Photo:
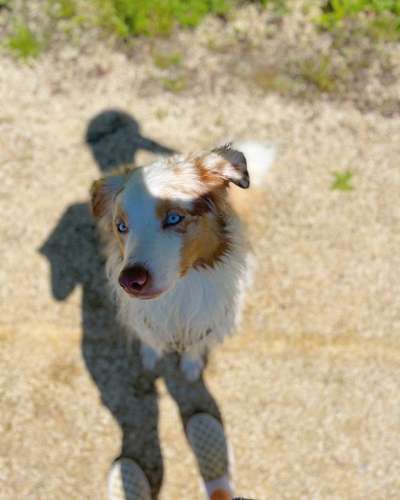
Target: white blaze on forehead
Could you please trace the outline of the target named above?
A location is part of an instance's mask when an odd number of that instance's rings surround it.
[[[133,172],[120,196],[121,207],[127,215],[129,220],[129,224],[135,231],[139,231],[144,226],[155,226],[157,221],[155,216],[156,208],[156,199],[148,190],[145,184],[142,172],[143,169],[139,169]]]
[[[145,168],[133,172],[119,198],[120,205],[127,217],[129,229],[126,240],[123,267],[138,263],[146,266],[152,276],[153,286],[155,290],[163,290],[172,287],[179,274],[182,242],[180,237],[175,232],[162,229],[162,222],[157,216],[157,205],[160,199],[155,195],[155,191],[151,192],[147,183]]]

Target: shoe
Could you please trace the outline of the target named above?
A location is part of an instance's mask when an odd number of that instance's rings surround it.
[[[108,474],[108,500],[152,500],[150,485],[143,471],[135,461],[129,458],[121,457],[114,462]]]
[[[230,500],[234,497],[230,476],[230,470],[229,449],[221,423],[215,418],[208,414],[204,413],[200,413],[191,417],[186,426],[186,432],[190,444],[196,457],[206,492],[207,496],[210,500]]]

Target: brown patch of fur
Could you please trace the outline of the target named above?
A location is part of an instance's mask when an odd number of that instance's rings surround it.
[[[174,205],[171,200],[167,199],[163,200],[161,200],[157,203],[156,210],[156,216],[160,221],[164,220],[165,217],[169,210],[170,211],[174,206]]]
[[[97,218],[101,218],[107,213],[107,209],[109,208],[112,201],[122,189],[125,181],[133,169],[125,166],[115,171],[115,173],[106,177],[101,178],[93,183],[90,190],[91,200],[91,206],[93,215]]]
[[[211,189],[220,186],[227,186],[228,184],[227,180],[223,178],[222,174],[225,166],[225,161],[223,160],[218,161],[212,169],[212,170],[204,165],[202,158],[196,158],[194,164],[195,168],[200,179],[202,183],[207,189]]]
[[[124,257],[125,244],[125,240],[124,235],[120,233],[117,229],[117,223],[120,222],[124,222],[128,227],[129,228],[127,216],[120,206],[118,206],[116,212],[114,219],[113,228],[113,232],[117,240],[121,256]]]
[[[194,211],[197,215],[198,221],[197,227],[194,233],[189,232],[183,247],[182,255],[181,274],[183,275],[192,267],[213,267],[231,250],[231,239],[226,227],[226,220],[234,214],[227,200],[227,192],[224,186],[219,186],[206,194],[194,202]]]
[[[222,215],[218,216],[208,214],[199,217],[196,225],[194,225],[185,233],[181,255],[181,276],[184,276],[190,268],[204,267],[214,267],[221,258],[229,252],[231,242],[225,227],[225,220]]]
[[[167,199],[159,201],[156,211],[157,218],[162,222],[170,210],[186,216],[180,224],[165,230],[171,230],[182,235],[183,243],[181,254],[181,266],[180,270],[181,276],[185,275],[190,268],[204,267],[213,267],[229,252],[231,244],[230,238],[226,228],[226,218],[231,211],[226,201],[226,191],[224,187],[218,187],[193,201],[191,210],[177,206],[176,202]]]
[[[107,208],[108,199],[107,194],[105,189],[105,179],[99,179],[92,184],[90,191],[92,212],[95,217],[98,218],[102,217],[105,213]]]
[[[194,216],[201,216],[211,211],[212,210],[211,205],[211,199],[206,196],[197,199],[193,201],[193,207],[191,211],[189,212]]]

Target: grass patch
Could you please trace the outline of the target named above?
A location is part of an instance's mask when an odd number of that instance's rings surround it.
[[[281,68],[265,68],[254,73],[254,83],[262,90],[267,93],[273,92],[283,96],[287,96],[297,98],[304,98],[311,95],[316,91],[319,93],[333,93],[338,91],[340,83],[330,57],[319,54],[317,54],[312,58],[307,58],[297,61],[291,61]]]
[[[258,87],[262,90],[266,92],[273,92],[277,93],[281,95],[290,95],[296,93],[296,82],[289,76],[280,72],[273,68],[265,68],[265,69],[258,71],[254,74],[254,81]]]
[[[368,23],[366,30],[366,34],[371,38],[378,41],[398,41],[400,38],[400,15],[398,16],[388,13],[384,13]]]
[[[263,7],[266,7],[267,5],[271,5],[272,11],[276,17],[283,17],[289,12],[289,8],[287,4],[287,0],[269,0],[263,1],[261,0],[260,3]]]
[[[155,115],[159,121],[163,121],[168,115],[168,111],[164,109],[160,108],[158,108],[155,113]]]
[[[299,67],[299,76],[306,82],[311,84],[323,93],[329,93],[334,91],[336,87],[334,70],[330,59],[327,55],[318,59],[304,60]]]
[[[23,59],[27,59],[38,56],[43,48],[42,44],[36,36],[25,23],[18,22],[13,31],[5,42],[5,46],[20,58]]]
[[[169,53],[171,54],[163,53],[158,53],[154,55],[153,59],[155,66],[159,68],[160,69],[167,69],[174,66],[178,66],[181,65],[183,59],[181,54],[177,52],[175,53]]]
[[[352,19],[357,20],[364,16],[364,23],[366,26],[366,33],[375,38],[396,40],[400,38],[400,0],[328,0],[323,7],[318,23],[324,28],[332,31],[338,28],[342,28],[346,20]]]
[[[48,0],[48,12],[50,16],[56,19],[71,19],[77,15],[77,6],[75,0]]]
[[[268,8],[273,18],[285,16],[289,13],[291,3],[287,0],[43,0],[42,4],[47,18],[37,29],[28,14],[29,10],[23,7],[28,1],[0,0],[0,7],[10,10],[19,21],[4,45],[21,58],[36,57],[44,47],[55,30],[62,30],[67,37],[77,33],[77,29],[84,23],[85,29],[103,28],[125,40],[138,36],[147,36],[151,37],[168,35],[176,28],[194,28],[208,15],[220,16],[226,19],[236,6],[251,3],[262,8]],[[356,26],[362,34],[378,41],[395,40],[400,39],[400,0],[319,0],[318,5],[323,5],[321,14],[316,22],[323,28],[336,33],[341,32],[343,36],[350,31],[349,27]],[[325,93],[333,90],[330,74],[329,60],[318,63],[311,62],[303,68],[304,79]],[[162,70],[182,64],[180,54],[160,55],[154,56],[154,64]],[[209,49],[218,52],[230,51],[230,47],[219,41],[209,40]],[[272,79],[264,85],[283,89],[287,82]],[[34,33],[29,27],[34,27]]]
[[[351,171],[347,170],[348,171],[341,172],[337,171],[333,172],[334,178],[334,180],[331,187],[332,190],[349,191],[353,190],[353,186],[351,185],[351,181],[353,177],[353,173]]]
[[[161,80],[162,86],[167,90],[174,93],[178,93],[186,89],[187,87],[187,78],[183,76],[182,77],[174,78],[166,78]]]
[[[213,37],[209,37],[206,43],[207,48],[211,51],[216,53],[220,53],[220,54],[229,52],[231,48],[231,43],[228,42],[224,39],[219,39],[217,40]]]
[[[101,24],[110,28],[123,38],[132,35],[145,35],[150,36],[170,34],[176,25],[184,27],[196,27],[207,14],[226,15],[234,3],[234,0],[110,0],[96,0],[101,13]]]

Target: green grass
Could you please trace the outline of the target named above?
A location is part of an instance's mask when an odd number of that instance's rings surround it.
[[[284,17],[289,11],[289,7],[287,3],[287,0],[269,0],[263,1],[261,0],[260,2],[262,6],[266,7],[269,3],[272,7],[272,11],[276,17]]]
[[[239,4],[241,0],[94,0],[99,8],[101,23],[122,37],[126,37],[130,35],[145,35],[150,36],[170,34],[175,26],[190,28],[198,26],[205,16],[211,14],[219,16],[226,16],[232,8]],[[286,0],[252,0],[264,8],[267,4],[273,5],[277,12],[284,13],[286,8]]]
[[[323,7],[323,13],[318,21],[321,26],[329,30],[334,30],[343,26],[343,22],[348,19],[357,19],[362,15],[367,16],[366,22],[367,26],[367,34],[375,38],[394,39],[400,38],[400,0],[328,0]]]
[[[351,181],[353,177],[353,173],[351,171],[347,170],[348,171],[338,172],[340,171],[333,172],[334,178],[334,180],[331,187],[332,190],[349,191],[353,190],[353,186],[351,185]]]
[[[310,83],[320,91],[324,93],[329,93],[334,91],[336,87],[334,70],[330,58],[326,56],[312,60],[304,60],[300,66],[299,72],[302,79],[308,83]]]
[[[187,79],[184,75],[180,77],[176,78],[165,78],[161,80],[162,86],[167,90],[174,93],[178,93],[186,89],[187,87]]]
[[[160,35],[168,35],[176,25],[184,27],[196,27],[207,14],[224,15],[229,11],[233,4],[234,0],[114,0],[96,0],[101,14],[101,24],[116,32],[120,36],[125,37],[132,35],[145,35],[149,36]]]
[[[18,8],[11,10],[12,0],[0,0],[0,8],[5,7],[11,13],[16,24],[10,35],[2,45],[22,59],[26,59],[37,56],[45,46],[44,40],[50,41],[53,33],[60,29],[66,35],[76,32],[76,28],[84,25],[86,30],[100,27],[126,40],[136,36],[147,36],[152,37],[168,35],[177,27],[194,28],[209,14],[224,17],[243,0],[44,0],[42,6],[47,17],[35,33],[29,28],[29,19],[24,0]],[[177,66],[181,63],[179,55],[165,56],[155,56],[155,64],[164,69],[171,66]],[[268,3],[282,5],[286,0],[252,0],[262,7]],[[62,24],[58,25],[59,20]]]
[[[15,25],[15,27],[13,31],[5,41],[5,45],[9,50],[22,59],[27,59],[38,56],[42,49],[42,44],[36,36],[26,24],[20,22]]]
[[[77,6],[75,0],[48,0],[48,11],[49,15],[57,19],[70,19],[77,15]]]
[[[100,27],[126,40],[139,36],[167,36],[177,28],[195,28],[208,14],[226,18],[234,8],[241,4],[252,3],[262,8],[268,7],[273,16],[283,17],[289,12],[291,3],[287,0],[43,0],[43,9],[47,17],[35,33],[29,28],[30,20],[26,16],[27,9],[21,7],[15,10],[13,0],[0,0],[0,6],[18,22],[3,45],[22,59],[27,59],[38,55],[51,38],[53,32],[59,29],[65,34],[77,32],[76,28],[84,25],[86,30]],[[361,33],[377,41],[400,40],[400,0],[316,0],[322,7],[322,12],[317,22],[322,28],[335,32],[334,36],[345,37],[345,33]],[[332,92],[329,63],[322,61],[319,66],[311,63],[303,69],[301,77],[324,92]],[[181,64],[180,57],[172,55],[156,55],[153,60],[156,66],[163,69]],[[264,82],[264,86],[283,88],[288,82],[267,77]],[[230,49],[224,46],[213,48],[213,41],[210,41],[210,49],[223,52]],[[347,29],[353,25],[357,31]],[[25,0],[21,3],[22,7],[29,0]]]
[[[182,54],[176,52],[173,53],[157,53],[153,56],[153,60],[156,67],[160,69],[167,69],[174,66],[180,66],[182,63]]]
[[[315,54],[313,58],[308,58],[297,60],[286,65],[286,68],[266,68],[256,71],[253,75],[254,83],[263,91],[268,93],[271,92],[277,93],[283,96],[303,98],[310,94],[309,91],[330,94],[337,92],[340,82],[330,57],[325,55]]]

